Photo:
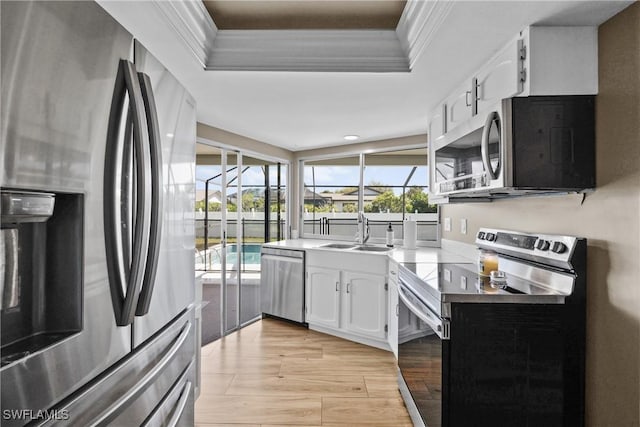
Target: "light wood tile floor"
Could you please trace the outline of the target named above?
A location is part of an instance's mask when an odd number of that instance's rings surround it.
[[[196,403],[196,425],[202,427],[233,426],[237,427],[314,426],[387,426],[391,427],[412,426],[411,422],[396,385],[396,364],[392,353],[362,345],[317,332],[292,324],[272,319],[264,319],[202,348],[202,392]]]

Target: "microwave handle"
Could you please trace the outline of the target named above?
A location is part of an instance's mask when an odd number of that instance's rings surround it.
[[[481,142],[481,155],[484,167],[487,172],[492,180],[497,179],[498,175],[497,171],[493,169],[491,163],[489,153],[489,135],[492,125],[494,121],[499,121],[499,116],[497,112],[494,111],[488,114],[483,130]],[[498,132],[500,132],[500,128],[498,125]]]

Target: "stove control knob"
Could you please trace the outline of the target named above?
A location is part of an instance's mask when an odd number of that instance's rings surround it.
[[[496,237],[494,233],[486,233],[485,240],[492,242],[495,241]]]
[[[550,246],[550,242],[542,239],[539,239],[536,244],[535,248],[542,251],[546,251],[549,250]]]
[[[485,232],[478,232],[477,238],[480,240],[484,240],[485,238]]]
[[[565,252],[567,251],[567,247],[564,243],[560,242],[554,242],[551,248],[552,252],[560,254]]]

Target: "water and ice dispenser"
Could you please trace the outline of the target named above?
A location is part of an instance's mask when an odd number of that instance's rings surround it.
[[[0,204],[0,321],[2,326],[0,334],[1,366],[6,366],[82,330],[83,200],[83,195],[1,189]]]

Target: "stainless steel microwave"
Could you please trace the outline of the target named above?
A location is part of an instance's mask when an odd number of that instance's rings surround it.
[[[590,95],[570,96],[537,96],[504,99],[485,114],[479,114],[430,143],[430,192],[437,197],[462,198],[498,198],[535,193],[580,192],[595,187],[595,97]]]

